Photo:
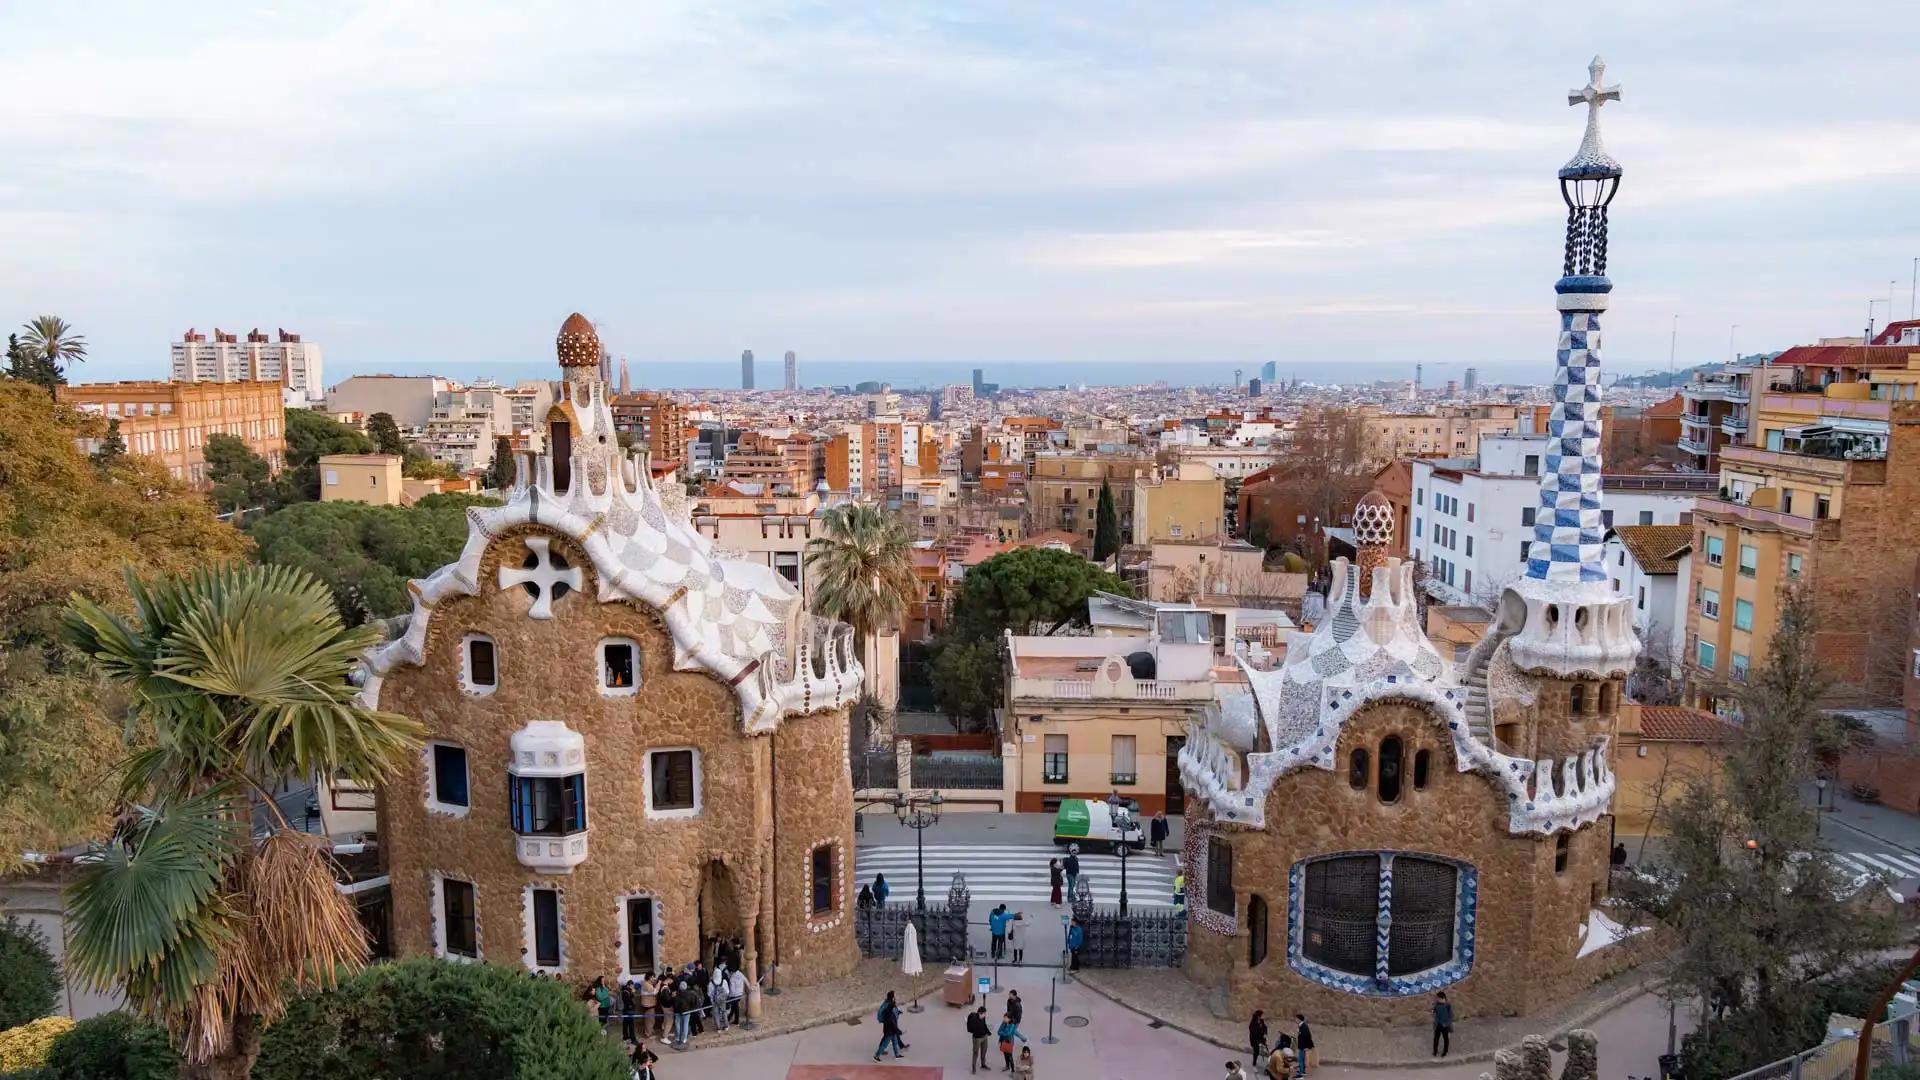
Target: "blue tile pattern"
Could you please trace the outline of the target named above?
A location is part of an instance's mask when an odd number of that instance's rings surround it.
[[[1604,564],[1605,529],[1602,514],[1601,339],[1598,310],[1564,310],[1557,357],[1555,402],[1550,413],[1547,452],[1543,455],[1541,487],[1533,541],[1529,549],[1526,577],[1552,582],[1605,582]],[[1596,297],[1595,309],[1604,305],[1604,289],[1566,288],[1576,278],[1562,281],[1564,300],[1588,293]]]
[[[1316,984],[1351,994],[1372,997],[1402,997],[1430,993],[1462,980],[1471,972],[1476,948],[1477,898],[1477,871],[1471,864],[1426,852],[1367,851],[1330,852],[1295,862],[1290,866],[1287,926],[1287,952],[1289,965],[1296,973]],[[1376,855],[1382,862],[1378,914],[1376,971],[1369,977],[1331,969],[1304,956],[1304,903],[1306,866],[1313,861],[1354,855]],[[1455,953],[1451,962],[1424,971],[1398,976],[1387,975],[1387,949],[1391,925],[1392,861],[1397,855],[1448,863],[1459,869],[1455,910]]]

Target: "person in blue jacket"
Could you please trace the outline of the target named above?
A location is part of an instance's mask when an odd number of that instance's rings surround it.
[[[1085,941],[1085,931],[1081,922],[1076,918],[1069,927],[1066,941],[1070,956],[1070,971],[1078,972],[1079,968],[1079,953]]]
[[[1025,1044],[1026,1038],[1018,1029],[1017,1023],[1010,1014],[1003,1014],[1003,1021],[997,1030],[998,1046],[1005,1058],[1005,1072],[1012,1072],[1014,1068],[1014,1044],[1015,1040]]]
[[[890,889],[882,873],[876,873],[871,889],[874,899],[878,905],[885,906]]]
[[[1000,904],[989,914],[989,926],[991,938],[990,957],[996,960],[1004,959],[1007,929],[1012,917],[1007,911],[1005,904]]]

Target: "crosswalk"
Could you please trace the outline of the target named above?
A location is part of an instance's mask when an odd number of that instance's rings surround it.
[[[964,875],[971,896],[977,900],[1047,903],[1050,898],[1049,858],[1064,858],[1064,850],[1051,845],[927,844],[924,850],[926,892],[929,902],[944,900],[955,872]],[[913,845],[860,847],[856,849],[856,878],[859,884],[870,884],[876,874],[885,874],[892,901],[912,899],[916,885],[916,851]],[[1174,858],[1143,852],[1130,857],[1125,871],[1129,905],[1145,908],[1173,907]],[[1095,904],[1105,905],[1118,903],[1122,873],[1119,859],[1109,854],[1080,854],[1081,878],[1091,880]]]
[[[1834,852],[1833,857],[1842,867],[1857,873],[1885,876],[1897,880],[1920,877],[1920,856],[1882,852],[1855,852]]]

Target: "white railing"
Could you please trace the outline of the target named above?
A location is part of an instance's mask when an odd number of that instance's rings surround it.
[[[1092,680],[1077,680],[1055,679],[1053,683],[1053,696],[1061,698],[1076,699],[1090,699],[1092,695]]]
[[[1179,685],[1171,682],[1151,681],[1140,681],[1135,684],[1135,698],[1157,700],[1172,700],[1178,697]]]

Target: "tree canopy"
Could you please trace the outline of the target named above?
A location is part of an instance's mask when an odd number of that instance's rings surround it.
[[[9,917],[0,920],[0,1030],[18,1026],[54,1012],[61,984],[58,968],[52,956],[43,933],[35,926]]]
[[[375,444],[365,435],[312,409],[285,409],[286,479],[290,493],[288,500],[314,501],[320,498],[321,488],[318,458],[331,454],[367,454],[375,452]]]
[[[1096,513],[1096,524],[1093,548],[1093,561],[1103,565],[1121,549],[1122,536],[1113,495],[1110,484],[1103,478],[1099,494]]]
[[[390,455],[403,454],[405,445],[396,422],[390,413],[382,411],[374,413],[367,417],[366,434],[374,444],[378,453]]]
[[[1087,598],[1096,591],[1133,595],[1123,580],[1074,553],[1039,547],[1012,550],[989,559],[968,572],[955,599],[951,619],[957,639],[997,638],[1002,632],[1051,634],[1068,625],[1087,625]]]
[[[211,486],[209,495],[222,513],[242,512],[270,506],[278,501],[279,494],[270,475],[270,463],[252,451],[239,436],[223,433],[208,436],[203,449],[207,478]]]
[[[254,1080],[307,1080],[320,1077],[355,1077],[373,1080],[625,1080],[631,1073],[618,1043],[602,1034],[598,1023],[560,982],[532,978],[523,970],[491,963],[459,964],[421,957],[367,968],[342,980],[334,990],[306,995],[292,1002],[284,1018],[267,1031],[253,1071]]]
[[[124,752],[121,723],[125,702],[59,640],[59,616],[70,594],[79,593],[121,611],[130,606],[122,566],[146,573],[178,571],[247,555],[251,545],[241,533],[216,519],[205,497],[179,483],[149,458],[125,455],[94,465],[76,446],[76,439],[102,437],[105,422],[51,400],[40,385],[0,379],[0,865],[27,851],[45,851],[104,833],[109,822],[114,788],[108,773]]]
[[[412,607],[405,585],[410,578],[423,577],[458,558],[467,538],[466,508],[498,505],[498,500],[458,493],[425,496],[410,507],[376,506],[354,502],[297,503],[256,520],[251,531],[263,563],[302,568],[328,585],[343,616],[352,624],[403,614]]]

